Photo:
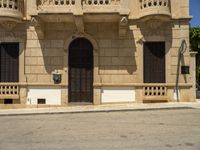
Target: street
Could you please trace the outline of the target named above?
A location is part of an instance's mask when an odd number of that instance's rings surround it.
[[[16,116],[0,116],[0,150],[200,150],[200,109],[178,109],[176,110],[160,110],[112,112],[100,113],[80,113],[48,115],[38,115]]]

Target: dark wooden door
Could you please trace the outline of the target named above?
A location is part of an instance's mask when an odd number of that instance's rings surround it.
[[[87,39],[83,38],[80,38],[76,39],[70,44],[69,49],[69,102],[93,102],[93,47],[92,45]]]
[[[144,79],[144,83],[165,83],[165,42],[145,42],[144,45]]]
[[[18,82],[19,80],[19,43],[4,43],[0,44],[0,82]]]

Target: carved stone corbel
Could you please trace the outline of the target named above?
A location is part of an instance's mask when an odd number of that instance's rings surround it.
[[[1,26],[7,31],[12,32],[12,30],[16,27],[17,23],[18,22],[8,21],[3,21],[2,23],[1,21]]]
[[[125,17],[122,17],[119,23],[119,37],[122,38],[126,36],[128,28],[128,20],[127,16],[123,16]]]
[[[34,17],[31,18],[30,26],[31,28],[35,28],[34,29],[38,35],[39,38],[42,39],[44,38],[44,24],[42,20],[38,18]]]
[[[74,19],[77,30],[77,32],[82,33],[84,33],[85,28],[84,30],[84,24],[83,17],[81,16],[74,16]]]
[[[150,36],[157,35],[162,35],[163,34],[164,22],[160,20],[156,19],[151,19],[153,20],[150,20],[146,22],[145,21],[146,30],[147,28],[146,33],[146,35],[150,35],[148,36],[152,35]]]

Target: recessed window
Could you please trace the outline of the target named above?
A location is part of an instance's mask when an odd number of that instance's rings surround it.
[[[46,104],[46,99],[37,99],[37,103],[40,104]]]
[[[1,43],[0,46],[0,82],[18,82],[19,80],[19,43]]]
[[[4,99],[4,104],[13,104],[13,99]]]

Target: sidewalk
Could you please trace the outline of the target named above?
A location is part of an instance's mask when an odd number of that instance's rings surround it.
[[[149,104],[136,104],[132,103],[120,104],[105,104],[96,106],[92,105],[75,106],[61,107],[38,108],[34,108],[14,109],[4,109],[0,110],[0,116],[6,116],[25,115],[30,115],[49,114],[59,114],[72,113],[76,113],[103,112],[125,111],[138,111],[153,110],[172,109],[200,109],[200,101],[196,102],[188,103],[169,103]]]

